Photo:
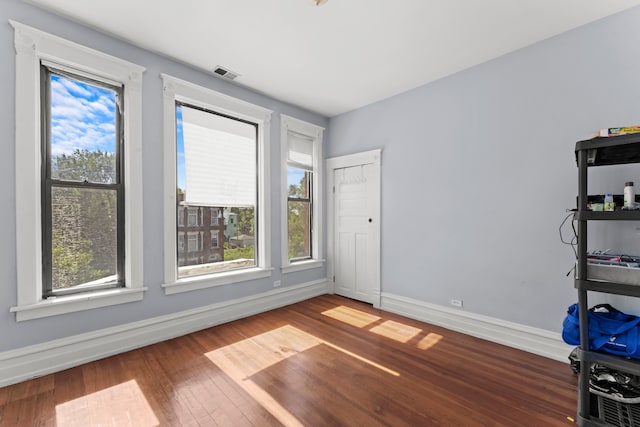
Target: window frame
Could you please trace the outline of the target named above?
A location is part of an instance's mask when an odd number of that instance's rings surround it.
[[[16,233],[17,305],[9,309],[16,314],[16,322],[142,300],[145,289],[143,283],[142,156],[142,75],[145,69],[137,65],[19,23],[9,20],[14,30],[14,44],[16,52],[16,90],[15,103],[16,125],[15,135],[16,165]],[[41,63],[44,61],[60,69],[102,80],[116,82],[124,86],[124,105],[123,130],[125,142],[124,151],[124,180],[126,184],[124,195],[124,246],[125,258],[124,273],[126,280],[124,287],[95,290],[43,299],[42,194],[42,140]]]
[[[304,171],[308,176],[306,183],[306,192],[309,197],[296,197],[288,195],[288,182],[286,187],[287,195],[287,203],[285,213],[287,217],[287,245],[288,243],[288,231],[289,203],[300,203],[308,205],[307,211],[309,216],[307,220],[309,224],[309,255],[307,256],[295,258],[289,258],[289,254],[287,252],[287,256],[290,264],[294,264],[313,259],[313,233],[314,235],[313,226],[314,222],[313,213],[313,207],[315,203],[313,196],[313,188],[314,180],[312,171]],[[284,167],[286,167],[288,175],[289,168],[294,165],[288,164]]]
[[[324,220],[323,216],[322,195],[323,171],[322,164],[322,149],[324,128],[298,119],[293,117],[281,114],[281,189],[282,193],[281,200],[281,273],[287,273],[322,267],[325,261],[323,257],[322,235]],[[311,237],[310,242],[312,255],[308,258],[289,260],[288,253],[288,200],[289,202],[287,175],[288,163],[287,159],[289,136],[289,131],[305,136],[313,140],[313,167],[311,179],[311,222],[310,226]]]
[[[160,74],[163,81],[163,118],[164,184],[165,194],[173,194],[174,196],[165,198],[164,207],[164,289],[167,295],[268,277],[272,275],[270,244],[270,188],[269,146],[271,110],[243,101],[221,93],[177,78],[166,74]],[[255,267],[181,278],[177,277],[176,234],[176,219],[175,215],[177,179],[176,172],[176,115],[175,110],[176,102],[187,104],[214,112],[258,124],[257,150],[258,160],[257,170],[258,176],[257,189],[258,195],[256,220],[257,254]]]
[[[49,298],[69,294],[88,292],[89,288],[94,290],[123,287],[126,280],[124,276],[124,202],[123,198],[124,188],[123,170],[125,161],[123,152],[124,140],[122,131],[123,119],[122,109],[117,106],[118,102],[116,98],[115,127],[115,182],[111,183],[81,182],[51,176],[51,120],[51,77],[56,76],[92,85],[113,91],[119,99],[123,100],[124,88],[121,83],[100,81],[58,68],[45,61],[41,61],[42,93],[41,97],[42,125],[42,181],[43,243],[43,298]],[[94,190],[108,190],[115,191],[116,199],[116,280],[97,285],[84,285],[67,289],[53,290],[52,210],[52,196],[53,188],[73,188],[87,191]]]

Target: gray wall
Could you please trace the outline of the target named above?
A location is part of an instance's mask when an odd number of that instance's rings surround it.
[[[0,212],[0,270],[3,274],[0,289],[0,351],[18,348],[28,345],[193,308],[272,290],[274,280],[282,280],[283,287],[326,277],[325,268],[280,276],[280,133],[279,112],[325,127],[328,119],[252,92],[76,24],[16,0],[2,0],[0,11],[0,81],[4,82],[0,104],[0,143],[4,149],[0,160],[0,180],[3,186],[3,208]],[[9,18],[146,67],[143,84],[143,155],[144,203],[144,272],[145,284],[149,289],[143,301],[94,310],[17,323],[9,308],[16,305],[15,207],[15,135],[14,131],[15,73],[15,53],[13,45],[13,30],[8,22]],[[210,88],[273,110],[270,142],[272,199],[271,232],[272,263],[275,268],[272,278],[168,296],[160,288],[163,282],[162,247],[163,160],[162,155],[162,99],[161,72]]]
[[[640,7],[577,29],[405,93],[331,119],[327,158],[382,147],[382,292],[447,306],[451,298],[464,299],[464,310],[559,332],[566,307],[578,299],[571,279],[565,276],[574,263],[571,248],[560,243],[558,229],[567,208],[574,208],[577,191],[577,170],[574,158],[575,141],[589,138],[592,131],[606,127],[640,124]],[[640,166],[632,166],[621,171],[603,171],[612,178],[605,184],[592,186],[592,191],[622,193],[625,180],[634,180],[640,185]],[[626,232],[628,246],[620,248],[640,254],[636,228]],[[612,247],[615,241],[589,245],[593,248]]]

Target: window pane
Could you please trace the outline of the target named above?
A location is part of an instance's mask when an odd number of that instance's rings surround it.
[[[287,171],[288,194],[289,200],[287,203],[288,237],[288,254],[289,260],[311,257],[311,215],[310,202],[311,194],[310,192],[311,172],[288,166]],[[301,199],[299,202],[291,199]]]
[[[60,290],[85,285],[99,285],[117,281],[116,204],[116,190],[111,190],[52,187],[52,290]]]
[[[302,198],[306,199],[310,197],[310,191],[309,193],[311,172],[288,166],[287,171],[288,197]]]
[[[50,156],[51,166],[51,178],[56,179],[102,183],[116,183],[116,149],[117,143],[116,126],[116,91],[52,74],[50,75],[51,95],[51,136]]]
[[[177,227],[178,255],[178,277],[180,278],[255,266],[255,225],[254,208],[220,207],[187,207],[183,205],[178,207],[178,215],[185,211],[192,213],[194,218],[201,217],[203,221],[193,222],[189,221],[187,226],[179,223]],[[219,215],[214,222],[211,215]],[[186,239],[187,243],[186,250],[182,249]]]
[[[306,258],[311,257],[310,232],[310,202],[288,201],[287,205],[288,209],[288,253],[289,259]]]
[[[188,242],[186,251],[177,250],[178,262],[178,278],[214,273],[236,269],[256,266],[255,208],[257,189],[257,142],[255,125],[184,106],[178,104],[176,108],[177,170],[177,192],[178,216],[186,214],[186,226],[178,220],[177,225],[178,242],[186,238]],[[191,242],[189,232],[198,237]]]

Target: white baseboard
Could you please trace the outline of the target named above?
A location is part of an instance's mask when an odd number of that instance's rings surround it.
[[[549,331],[507,321],[424,302],[417,300],[386,293],[382,293],[381,300],[381,309],[407,317],[508,346],[559,361],[568,362],[568,355],[573,347],[563,342],[559,333]]]
[[[60,339],[0,353],[0,387],[56,372],[106,357],[183,335],[220,324],[246,317],[328,293],[329,282],[326,278],[316,281],[270,291],[256,295],[185,311]]]

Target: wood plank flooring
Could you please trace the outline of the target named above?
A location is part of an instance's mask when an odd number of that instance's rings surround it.
[[[369,305],[332,295],[326,295],[293,305],[87,364],[61,372],[0,389],[0,426],[328,426],[533,426],[548,427],[572,425],[576,410],[576,378],[567,364],[551,360],[374,309]]]

